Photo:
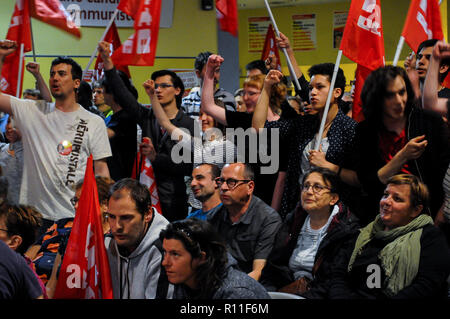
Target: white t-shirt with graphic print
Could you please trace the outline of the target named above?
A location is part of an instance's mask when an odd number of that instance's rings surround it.
[[[57,109],[54,103],[48,103],[44,101],[23,100],[11,97],[11,103],[12,111],[17,128],[21,131],[24,151],[24,166],[20,196],[20,203],[33,206],[42,213],[43,217],[55,221],[62,218],[74,217],[74,208],[70,201],[74,194],[73,185],[84,178],[87,160],[91,153],[95,161],[111,156],[111,150],[104,121],[102,118],[86,110],[80,106],[78,110],[73,112],[63,112]]]

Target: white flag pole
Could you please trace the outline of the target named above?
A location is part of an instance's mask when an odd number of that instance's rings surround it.
[[[102,36],[99,41],[99,42],[103,41],[106,35],[113,23],[119,11],[120,10],[116,9],[115,10]],[[91,56],[90,60],[85,69],[83,73],[83,77],[84,77],[93,61],[97,53],[97,44]]]
[[[286,48],[282,48],[282,50],[286,58],[288,65],[288,67],[293,78],[293,80],[297,87],[300,92],[301,88],[294,70],[292,64],[291,60],[289,58]],[[279,31],[276,23],[274,18],[270,7],[267,0],[265,0],[265,4],[271,20],[278,38],[279,37],[280,37]]]
[[[22,77],[23,62],[24,56],[24,45],[25,44],[21,43],[20,48],[20,58],[18,74],[18,78],[16,92],[16,97],[19,98],[20,98],[20,90],[22,83],[23,78]]]
[[[400,39],[398,43],[395,55],[393,62],[393,66],[397,66],[397,65],[399,58],[401,52],[404,44],[405,38],[402,36],[400,36]]]
[[[339,70],[340,61],[342,56],[342,50],[339,50],[337,56],[335,65],[329,90],[326,102],[326,104],[322,118],[320,127],[315,146],[315,151],[319,150],[325,125],[330,104],[332,95],[333,92],[336,79],[338,70]]]

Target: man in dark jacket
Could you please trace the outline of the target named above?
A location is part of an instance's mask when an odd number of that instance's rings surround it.
[[[189,176],[192,170],[192,163],[176,163],[171,155],[172,149],[177,141],[173,141],[169,135],[158,123],[152,109],[139,104],[135,97],[126,89],[115,68],[110,55],[109,43],[102,41],[99,45],[99,52],[104,62],[105,77],[112,86],[119,103],[125,111],[130,113],[142,129],[142,136],[150,139],[140,145],[142,155],[146,157],[151,161],[154,171],[162,213],[168,220],[172,221],[185,218],[188,212],[186,186],[183,176]],[[176,127],[189,129],[190,135],[194,136],[194,120],[185,114],[180,108],[184,87],[183,82],[174,72],[167,70],[161,70],[153,73],[151,77],[155,82],[156,93],[161,104],[170,120]]]

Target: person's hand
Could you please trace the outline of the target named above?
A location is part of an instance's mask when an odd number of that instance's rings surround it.
[[[152,96],[156,93],[155,92],[154,81],[150,79],[147,79],[143,84],[143,86],[147,94],[147,95]]]
[[[325,158],[325,153],[320,149],[319,151],[315,150],[311,150],[309,153],[309,161],[311,166],[326,168],[330,169],[329,164],[330,164]]]
[[[26,64],[26,70],[31,73],[34,77],[37,77],[40,73],[40,64],[36,62],[30,62]]]
[[[411,70],[409,69],[415,70],[416,62],[416,56],[414,52],[415,51],[411,51],[407,58],[406,58],[404,62],[404,66],[406,70]]]
[[[209,77],[210,78],[214,78],[214,74],[216,69],[220,67],[224,60],[224,58],[219,55],[213,54],[209,56],[206,66],[206,70],[205,75]]]
[[[438,41],[433,48],[432,55],[432,57],[439,61],[450,57],[450,44],[446,43],[445,43],[442,41]]]
[[[156,157],[156,151],[150,138],[146,137],[143,137],[142,142],[139,146],[142,155],[148,157],[150,161],[154,161]]]
[[[15,41],[7,40],[1,40],[0,43],[0,59],[3,61],[5,57],[9,55],[14,52],[17,48],[17,44]]]
[[[413,160],[419,158],[425,150],[426,147],[428,143],[425,139],[425,135],[421,135],[414,138],[409,141],[400,151],[405,161]]]
[[[270,88],[274,85],[281,82],[283,75],[280,71],[276,70],[270,70],[268,74],[266,76],[264,82],[264,87],[266,88]]]
[[[98,50],[99,54],[103,61],[105,71],[106,70],[111,70],[114,66],[114,65],[111,58],[111,45],[110,43],[105,41],[101,41],[98,45]]]
[[[266,68],[269,70],[277,69],[277,59],[275,55],[275,54],[271,53],[265,61]]]
[[[286,48],[284,49],[289,49],[291,48],[289,40],[290,39],[281,32],[279,32],[279,37],[276,37],[277,46],[281,49]]]

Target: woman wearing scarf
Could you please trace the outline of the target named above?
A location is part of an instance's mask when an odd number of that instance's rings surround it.
[[[398,298],[402,299],[429,298],[442,298],[447,296],[448,285],[447,281],[450,271],[450,252],[443,235],[440,230],[433,225],[433,221],[429,214],[428,202],[429,194],[426,186],[415,175],[401,174],[390,178],[380,202],[380,210],[375,220],[362,229],[353,247],[349,250],[343,252],[345,262],[335,267],[330,292],[331,298]]]

